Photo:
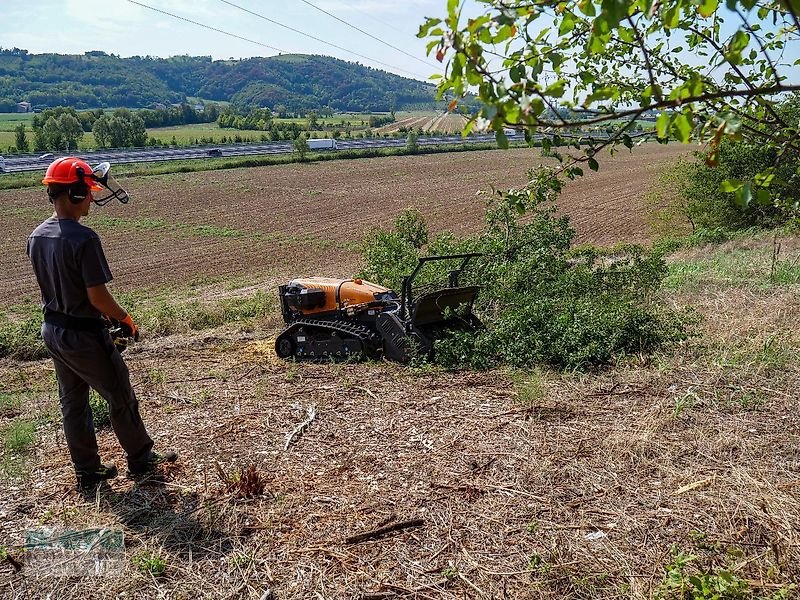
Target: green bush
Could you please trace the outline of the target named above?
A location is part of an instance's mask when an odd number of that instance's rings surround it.
[[[706,162],[707,154],[696,152],[696,160],[680,159],[660,175],[656,185],[648,194],[653,210],[652,220],[655,229],[661,233],[673,233],[677,230],[685,230],[698,238],[693,245],[727,240],[728,232],[754,228],[766,228],[784,224],[798,217],[797,204],[800,200],[798,168],[798,156],[788,153],[779,157],[774,148],[751,144],[724,141],[719,145],[718,166],[709,166]],[[738,202],[735,194],[721,191],[722,182],[729,180],[750,181],[759,173],[775,164],[775,178],[769,187],[772,197],[759,202],[757,193],[749,203]]]
[[[734,571],[727,569],[704,571],[696,565],[697,557],[673,549],[673,561],[666,566],[666,573],[664,579],[656,593],[656,597],[660,600],[726,600],[747,599],[755,597],[747,581],[736,575]]]
[[[397,217],[394,225],[396,233],[403,239],[418,249],[428,243],[429,239],[429,233],[426,221],[420,212],[416,209],[411,208],[406,210]]]
[[[365,237],[361,249],[364,266],[358,276],[396,290],[400,289],[403,276],[408,274],[415,264],[418,256],[418,250],[407,240],[397,233],[380,230],[374,230]]]
[[[151,575],[155,577],[160,577],[166,572],[167,566],[167,560],[156,553],[143,550],[132,558],[133,565],[142,573],[146,575]]]
[[[658,298],[658,291],[668,271],[662,256],[635,246],[619,247],[607,253],[594,248],[572,249],[575,234],[566,217],[557,216],[552,202],[560,190],[558,186],[542,192],[541,188],[495,193],[487,206],[485,230],[479,235],[460,239],[448,233],[428,244],[425,254],[442,254],[469,251],[483,252],[464,277],[483,286],[474,310],[486,327],[478,332],[452,332],[435,343],[435,362],[449,368],[469,367],[483,369],[503,365],[526,368],[542,363],[562,368],[580,369],[609,363],[621,355],[652,352],[663,345],[687,338],[689,321],[686,315],[669,310]],[[397,230],[372,232],[364,242],[362,277],[397,289],[399,279],[413,268],[420,253]],[[446,279],[447,265],[441,265],[429,278]]]

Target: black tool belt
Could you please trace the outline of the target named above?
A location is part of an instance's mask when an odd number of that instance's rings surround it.
[[[106,328],[106,324],[105,320],[98,318],[93,318],[77,317],[54,311],[46,311],[44,315],[44,322],[61,328],[87,332],[101,332]]]

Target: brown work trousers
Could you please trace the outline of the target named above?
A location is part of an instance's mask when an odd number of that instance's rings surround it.
[[[110,421],[115,434],[127,456],[129,467],[146,462],[150,456],[153,445],[140,416],[136,397],[130,383],[128,368],[106,331],[98,332],[78,331],[44,323],[41,332],[45,345],[53,360],[57,377],[65,437],[76,472],[92,472],[101,465],[89,399],[89,387],[95,389],[109,404]]]

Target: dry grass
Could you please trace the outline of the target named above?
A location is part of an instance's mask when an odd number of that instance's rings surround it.
[[[698,337],[666,354],[627,360],[605,371],[585,374],[538,372],[447,373],[388,364],[299,365],[275,360],[271,339],[280,326],[275,314],[246,329],[229,326],[198,333],[146,338],[126,353],[146,423],[159,447],[179,449],[181,458],[158,478],[137,483],[120,477],[88,499],[76,493],[58,418],[52,367],[47,361],[0,361],[0,428],[20,419],[36,423],[36,443],[24,462],[4,448],[1,460],[16,460],[26,478],[0,480],[0,584],[4,598],[234,598],[238,599],[377,598],[680,598],[662,586],[676,552],[695,556],[686,574],[726,572],[749,591],[734,597],[791,597],[800,579],[800,364],[800,284],[769,282],[770,239],[755,239],[681,252],[674,259],[674,270],[689,265],[695,284],[669,288],[668,301],[693,306],[703,317]],[[120,528],[126,535],[125,567],[106,578],[38,578],[26,568],[20,550],[26,528]],[[222,281],[192,290],[201,297],[246,296],[254,290],[245,276],[232,290],[222,270]],[[589,238],[625,229],[589,209],[576,220]],[[111,430],[97,434],[103,459],[125,465]],[[786,238],[782,260],[794,260],[800,239]],[[596,209],[592,188],[572,188]],[[371,532],[366,540],[354,543],[352,537]],[[329,267],[336,257],[320,251]],[[197,245],[185,251],[194,261]],[[232,255],[237,264],[251,255]]]
[[[799,307],[796,287],[759,290],[732,287],[673,293],[675,302],[694,304],[705,317],[701,337],[671,353],[592,374],[448,373],[408,369],[390,364],[296,365],[275,360],[269,339],[228,328],[195,337],[175,336],[144,341],[127,355],[146,420],[159,446],[179,448],[182,458],[158,480],[135,484],[121,479],[88,500],[76,494],[57,422],[39,426],[38,462],[27,484],[2,483],[2,544],[12,549],[20,545],[22,531],[43,521],[66,527],[111,526],[126,531],[129,568],[112,579],[40,580],[5,569],[7,595],[74,598],[89,596],[263,598],[269,589],[276,598],[648,598],[658,594],[675,549],[697,556],[691,568],[713,573],[727,568],[756,597],[767,597],[800,581],[800,426],[796,400],[800,371],[796,360]],[[5,363],[2,376],[38,399],[39,411],[52,402],[47,363]],[[412,519],[423,523],[348,544],[351,536]],[[124,462],[111,431],[99,433],[103,458]],[[305,420],[312,405],[317,416],[286,448],[286,436]],[[141,567],[160,562],[166,567],[160,576]],[[766,341],[780,338],[780,352],[765,350]]]

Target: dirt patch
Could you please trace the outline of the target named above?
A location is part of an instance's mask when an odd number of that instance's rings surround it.
[[[277,599],[304,598],[314,589],[324,598],[565,598],[650,597],[662,582],[674,548],[700,554],[707,547],[727,548],[740,566],[736,574],[764,591],[800,577],[798,454],[798,418],[787,383],[800,375],[795,365],[776,381],[775,374],[753,374],[745,381],[717,368],[698,369],[690,350],[666,369],[637,364],[590,376],[544,375],[535,397],[525,396],[505,373],[457,374],[416,372],[393,365],[292,365],[274,360],[269,338],[224,331],[192,337],[179,336],[143,342],[128,357],[146,421],[159,446],[180,449],[180,463],[167,469],[165,479],[136,484],[122,479],[88,502],[72,491],[72,474],[56,422],[39,428],[38,464],[26,488],[0,484],[3,503],[0,543],[15,548],[23,530],[41,523],[72,528],[106,526],[126,531],[129,560],[145,549],[165,559],[166,575],[154,579],[130,566],[113,578],[73,580],[68,590],[59,580],[20,579],[5,571],[7,590],[39,596],[58,589],[60,598],[127,593],[132,598],[199,592],[211,585],[233,597],[259,599],[269,588]],[[229,476],[253,464],[266,490],[262,497],[238,498],[216,464]],[[47,362],[22,365],[2,363],[2,376],[31,385],[46,376]],[[411,521],[418,525],[352,544],[346,539],[388,524]],[[125,464],[112,432],[99,435],[103,458]],[[743,410],[731,385],[762,391],[758,407]],[[312,405],[316,418],[286,447],[288,434],[306,419]],[[44,391],[37,402],[53,402]]]
[[[348,275],[358,268],[356,246],[367,229],[390,223],[404,208],[415,206],[425,215],[434,234],[446,230],[462,233],[477,230],[482,224],[483,204],[476,191],[524,185],[526,169],[542,162],[538,149],[517,149],[326,162],[139,178],[126,181],[134,200],[128,206],[110,205],[91,213],[106,220],[94,226],[101,236],[116,279],[115,288],[125,290],[183,284],[199,277],[250,276],[254,279],[274,276],[276,280],[296,275]],[[652,144],[603,162],[602,169],[568,185],[559,204],[578,232],[578,241],[605,244],[648,241],[650,235],[638,203],[665,162],[688,151],[685,146]],[[38,293],[25,254],[25,237],[50,212],[40,188],[0,192],[0,213],[6,226],[0,244],[0,304],[12,304]]]

